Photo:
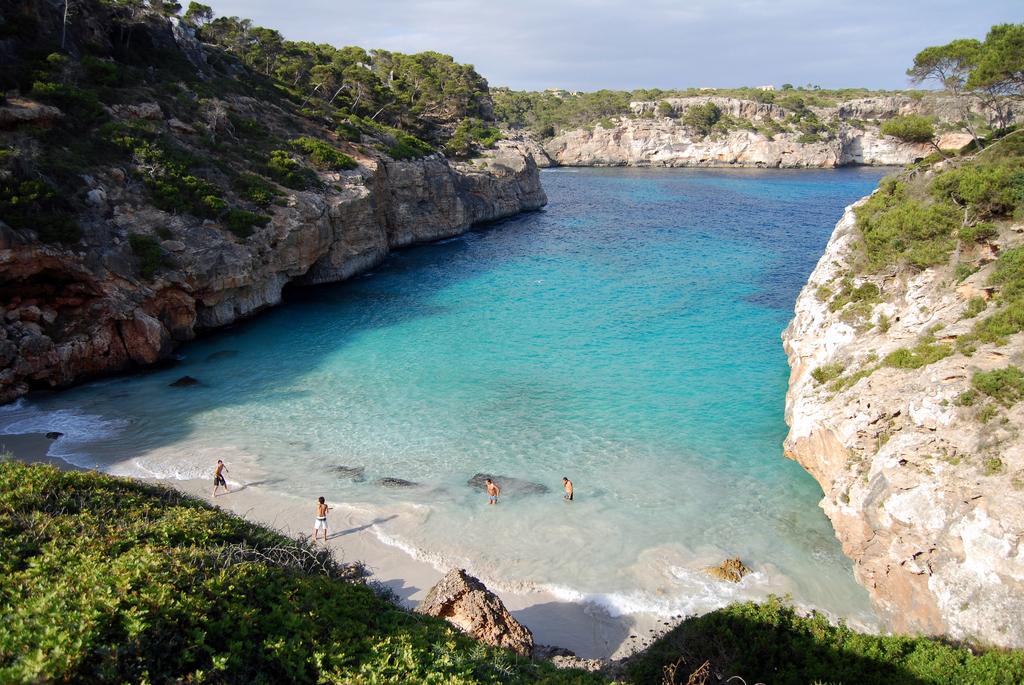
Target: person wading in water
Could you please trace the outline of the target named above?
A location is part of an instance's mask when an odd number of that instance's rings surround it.
[[[572,481],[567,478],[568,477],[563,477],[562,482],[565,493],[564,498],[567,501],[573,501],[573,486]]]
[[[497,504],[500,493],[500,487],[489,478],[485,479],[486,488],[489,498],[489,505],[493,505]]]
[[[230,492],[226,481],[223,474],[228,471],[225,464],[222,460],[218,460],[214,475],[214,482],[213,495],[215,498],[218,494],[217,490],[221,486],[223,486],[226,494]]]

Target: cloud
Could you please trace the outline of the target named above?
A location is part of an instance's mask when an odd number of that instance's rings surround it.
[[[1019,0],[975,0],[968,9],[962,0],[831,0],[519,0],[514,3],[474,0],[292,0],[286,3],[270,0],[213,0],[216,14],[249,17],[259,24],[278,29],[291,39],[412,52],[434,50],[451,54],[459,61],[471,63],[493,84],[528,90],[555,87],[585,90],[649,87],[730,86],[791,83],[841,87],[897,88],[906,86],[905,70],[919,49],[965,36],[982,37],[992,24],[1019,21]]]

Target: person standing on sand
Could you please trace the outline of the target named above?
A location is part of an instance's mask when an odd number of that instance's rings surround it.
[[[215,498],[218,494],[217,489],[223,485],[226,494],[230,492],[225,478],[223,474],[227,472],[228,470],[222,460],[218,460],[215,468],[214,477],[214,482],[213,495]]]
[[[562,477],[562,482],[565,493],[564,498],[567,501],[573,501],[573,486],[572,481],[566,477]]]
[[[500,493],[500,487],[489,478],[485,479],[486,488],[489,498],[489,505],[493,505],[497,504]]]
[[[316,510],[317,512],[314,524],[314,533],[313,537],[314,543],[317,539],[317,531],[322,529],[324,533],[323,538],[326,544],[328,535],[327,520],[327,513],[331,508],[326,505],[324,497],[318,497],[318,502]]]

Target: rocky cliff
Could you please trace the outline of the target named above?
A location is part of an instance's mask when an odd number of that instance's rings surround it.
[[[1024,241],[1024,225],[1010,221],[988,229],[990,240],[961,242],[950,259],[926,268],[896,268],[868,274],[859,251],[860,233],[852,206],[837,224],[827,248],[797,300],[795,317],[782,336],[792,371],[785,413],[790,429],[784,449],[817,479],[825,493],[821,503],[854,566],[854,571],[893,630],[937,634],[1003,646],[1024,646],[1024,443],[1024,405],[977,381],[991,371],[1013,375],[1005,369],[1024,362],[1024,335],[1008,327],[997,341],[957,345],[972,336],[983,311],[993,311],[1005,300],[994,274]]]
[[[4,41],[2,80],[16,86],[0,99],[0,402],[10,401],[32,389],[62,387],[82,379],[159,362],[198,333],[231,323],[280,302],[284,286],[339,281],[376,265],[394,248],[458,235],[474,225],[542,207],[546,202],[533,158],[521,141],[502,141],[485,151],[469,142],[475,158],[453,161],[397,125],[407,121],[442,138],[446,127],[412,117],[397,95],[380,95],[396,113],[394,126],[352,112],[356,96],[295,90],[305,72],[290,81],[275,81],[253,70],[224,48],[200,43],[190,26],[154,11],[127,13],[117,6],[90,1],[79,6],[63,46],[57,5],[34,1],[0,18],[34,30]],[[464,77],[466,69],[442,60],[437,79]],[[376,78],[363,63],[356,73],[363,80]]]
[[[756,131],[736,130],[718,136],[698,136],[673,119],[621,119],[611,128],[597,126],[591,130],[574,130],[553,138],[544,145],[544,151],[555,164],[567,166],[749,167],[786,168],[830,168],[848,165],[903,165],[925,157],[935,149],[927,144],[904,143],[874,131],[865,131],[844,125],[832,139],[800,143],[800,133],[780,133],[769,137]],[[959,146],[970,142],[968,138],[957,138]]]
[[[803,107],[799,109],[729,97],[701,96],[630,103],[631,116],[612,119],[587,128],[566,131],[545,142],[542,148],[553,164],[572,166],[751,167],[788,168],[827,168],[850,165],[904,165],[921,159],[936,151],[932,144],[903,142],[880,132],[882,122],[899,116],[918,115],[931,117],[942,132],[936,141],[942,149],[959,149],[971,142],[971,137],[957,124],[967,111],[1005,125],[1024,117],[1024,106],[1007,100],[998,111],[986,109],[981,103],[938,96],[917,97],[893,96],[853,99],[831,107]],[[702,107],[714,107],[717,126],[701,132],[686,122],[687,111]]]

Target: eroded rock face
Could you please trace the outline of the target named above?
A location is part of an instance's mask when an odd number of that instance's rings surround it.
[[[543,148],[556,164],[568,166],[749,167],[782,168],[830,168],[852,164],[885,165],[906,164],[925,157],[933,151],[929,145],[903,143],[893,138],[843,125],[835,139],[802,144],[797,133],[776,134],[772,139],[754,131],[736,130],[722,136],[698,137],[675,119],[626,119],[617,121],[612,128],[595,127],[591,130],[570,131],[548,141]]]
[[[340,281],[378,264],[393,248],[458,235],[477,224],[540,208],[546,203],[535,163],[519,142],[509,141],[470,163],[453,163],[439,156],[400,163],[371,152],[359,159],[360,169],[346,174],[326,174],[324,191],[290,191],[285,206],[271,208],[272,220],[243,241],[216,223],[170,214],[149,205],[138,184],[126,184],[123,170],[112,169],[89,179],[104,202],[90,205],[79,218],[87,242],[70,248],[45,245],[0,223],[0,394],[0,403],[12,400],[34,388],[61,387],[91,377],[158,362],[201,331],[229,324],[280,302],[282,290],[288,283],[309,284]],[[167,265],[151,281],[141,277],[127,239],[129,232],[159,238]],[[123,107],[124,116],[162,117],[158,107],[145,103]],[[224,106],[246,107],[245,97]]]
[[[1024,403],[1005,410],[985,424],[978,419],[977,407],[958,406],[957,398],[969,388],[973,373],[1024,363],[1024,334],[1013,335],[1005,346],[981,345],[970,358],[958,353],[916,370],[890,368],[877,363],[896,348],[912,347],[929,330],[940,343],[969,330],[975,320],[963,317],[968,300],[983,293],[993,265],[989,263],[957,287],[950,264],[913,274],[855,277],[854,283],[875,282],[883,294],[865,322],[852,321],[841,312],[831,312],[821,288],[832,288],[850,272],[856,218],[850,207],[837,225],[826,250],[796,302],[796,316],[782,336],[791,368],[785,415],[790,428],[784,450],[813,475],[825,491],[821,504],[853,565],[856,577],[869,591],[878,609],[894,630],[940,634],[1003,646],[1024,647],[1024,494],[1014,485],[1024,482]],[[853,383],[846,388],[814,380],[813,371],[828,364],[840,364]],[[1002,249],[1024,243],[1024,225],[1001,232],[998,241]],[[875,367],[879,368],[857,379],[852,374]],[[884,314],[887,325],[876,325]]]
[[[707,567],[704,570],[710,575],[720,580],[737,583],[741,581],[743,577],[751,573],[751,569],[744,564],[739,558],[731,558],[723,561],[720,565]]]
[[[534,639],[530,630],[518,622],[508,611],[499,598],[487,589],[482,582],[461,569],[453,569],[432,588],[417,609],[419,613],[444,618],[464,632],[489,645],[510,649],[522,656],[530,656],[534,646]]]

